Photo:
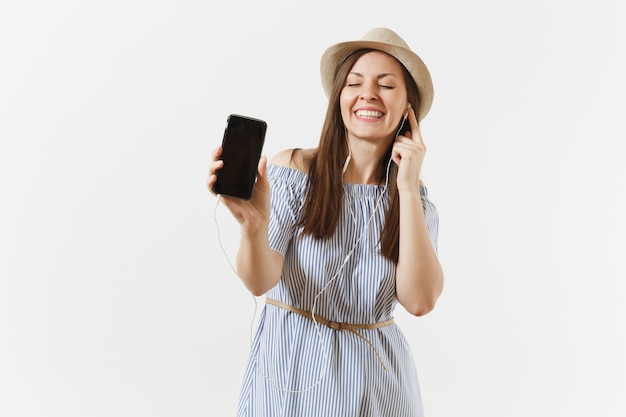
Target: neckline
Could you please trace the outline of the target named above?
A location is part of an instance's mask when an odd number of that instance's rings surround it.
[[[381,191],[385,191],[386,188],[384,184],[383,185],[352,183],[343,182],[344,189],[350,194],[355,195],[378,196]],[[288,178],[293,178],[298,180],[305,184],[308,180],[308,174],[295,168],[282,165],[268,165],[268,173],[275,170],[287,174]],[[425,185],[420,185],[420,192],[422,196],[427,196],[427,189]]]

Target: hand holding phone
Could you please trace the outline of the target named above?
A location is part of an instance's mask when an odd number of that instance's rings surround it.
[[[215,172],[216,180],[212,189],[214,193],[249,200],[252,195],[256,178],[258,164],[261,156],[267,125],[263,120],[239,115],[231,114],[228,118],[222,142],[222,152],[220,158],[223,162],[223,167]]]

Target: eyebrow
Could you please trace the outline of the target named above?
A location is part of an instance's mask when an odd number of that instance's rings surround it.
[[[388,76],[392,76],[397,78],[397,76],[395,74],[391,73],[384,73],[377,76],[377,79],[381,79]],[[351,72],[347,75],[353,75],[361,77],[364,77],[364,75],[360,73],[355,72]]]

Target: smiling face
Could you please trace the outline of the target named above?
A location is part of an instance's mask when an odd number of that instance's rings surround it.
[[[361,56],[355,63],[348,74],[340,95],[340,103],[341,115],[349,137],[367,140],[387,141],[393,139],[399,124],[406,112],[408,104],[407,89],[401,65],[396,59],[385,53],[376,51],[372,51]]]

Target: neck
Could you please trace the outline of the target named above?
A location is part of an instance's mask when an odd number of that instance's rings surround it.
[[[377,143],[358,140],[349,140],[349,148],[351,152],[349,163],[343,176],[343,182],[365,184],[378,184],[381,182],[380,173],[380,162],[383,158],[387,150],[389,145],[388,141],[382,141]]]

